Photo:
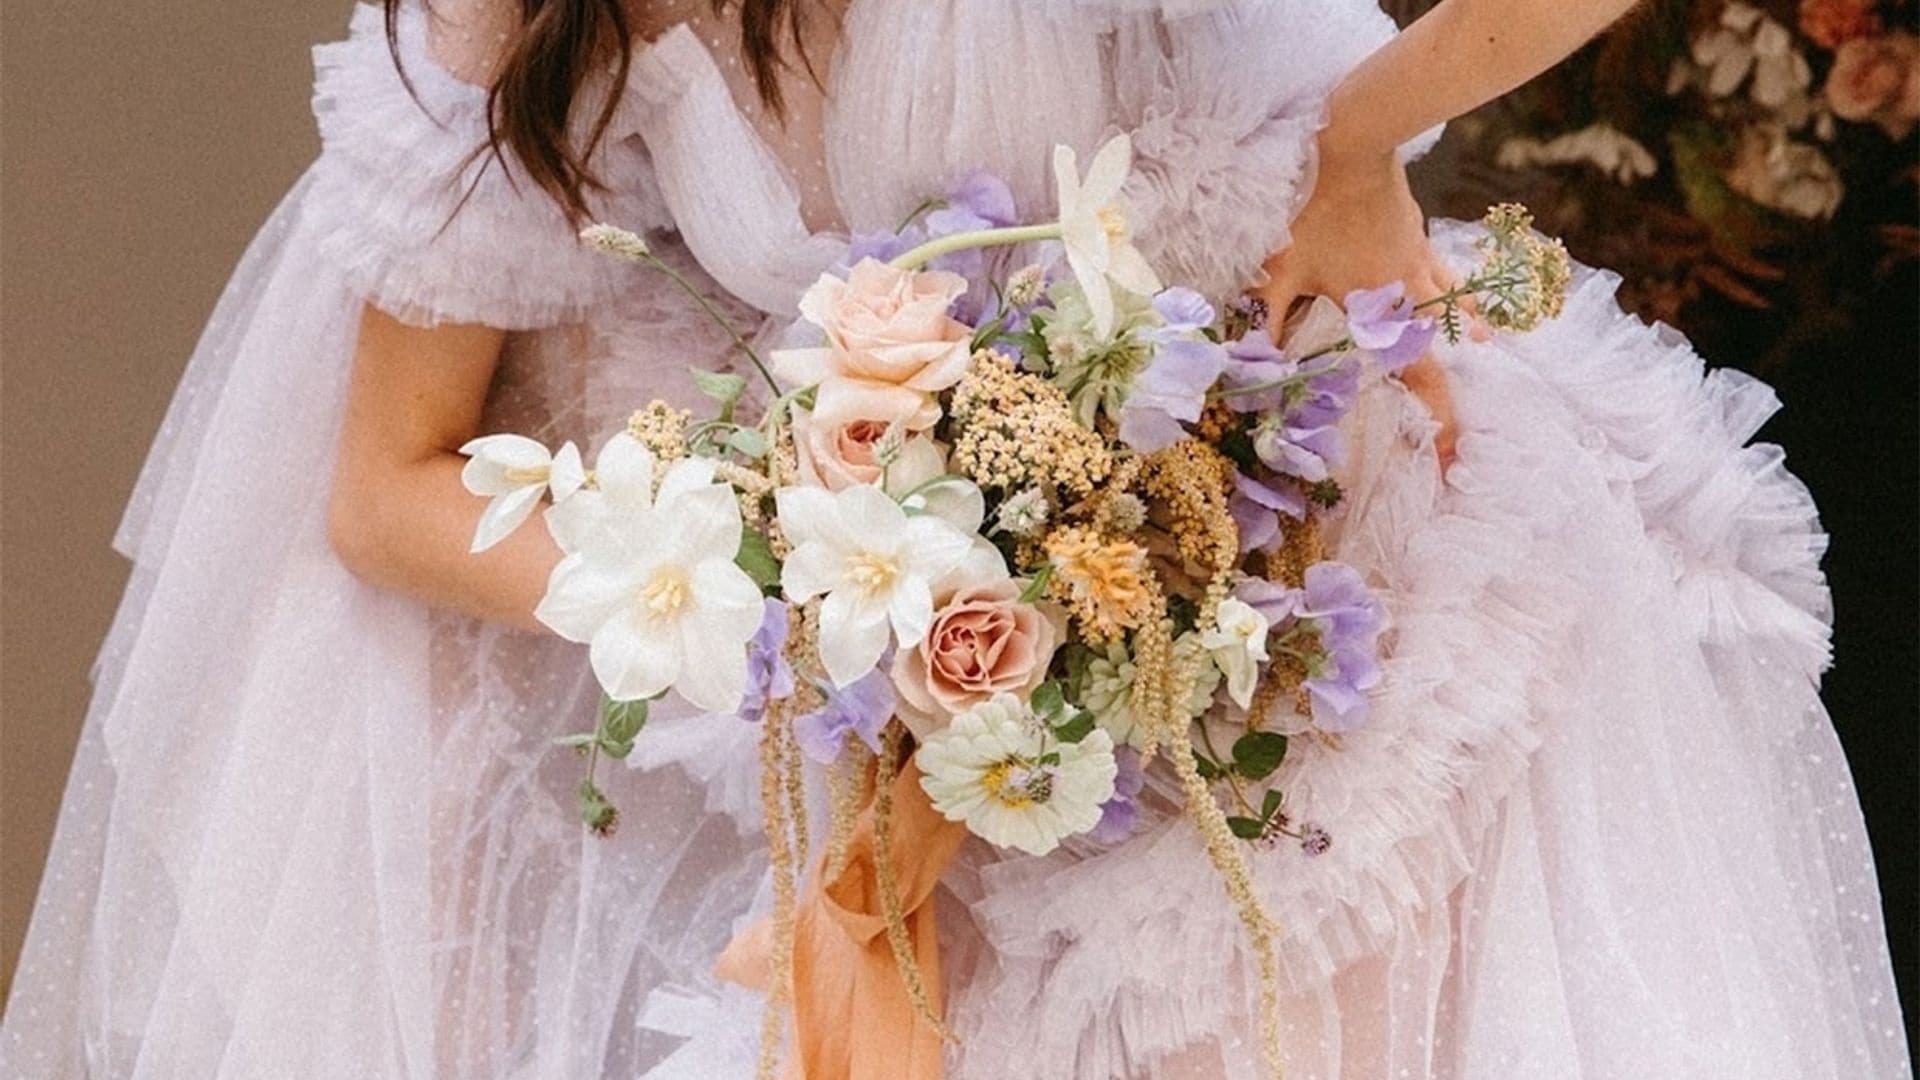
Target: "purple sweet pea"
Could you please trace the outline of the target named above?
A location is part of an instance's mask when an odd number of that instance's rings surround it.
[[[1229,509],[1239,531],[1239,549],[1242,554],[1276,544],[1282,535],[1277,515],[1282,513],[1299,520],[1305,516],[1306,504],[1304,497],[1296,490],[1287,486],[1272,486],[1236,472],[1233,493],[1230,498]]]
[[[751,722],[760,722],[770,701],[791,696],[795,690],[794,675],[783,652],[789,628],[787,604],[769,597],[765,602],[763,621],[748,646],[748,678],[739,716]]]
[[[1397,371],[1411,364],[1426,352],[1435,334],[1435,322],[1432,318],[1415,315],[1412,303],[1407,300],[1404,283],[1397,281],[1378,288],[1358,290],[1348,293],[1345,299],[1348,332],[1356,346],[1373,354],[1381,366],[1389,372]]]
[[[1211,326],[1215,318],[1214,309],[1200,293],[1189,288],[1175,286],[1165,289],[1152,298],[1152,307],[1164,322],[1163,326],[1155,329],[1154,336],[1159,340],[1169,340],[1175,336],[1195,334]]]
[[[1270,581],[1250,579],[1237,585],[1234,595],[1266,616],[1281,639],[1295,626],[1309,626],[1318,644],[1306,683],[1314,726],[1328,732],[1352,731],[1365,723],[1370,708],[1367,694],[1382,678],[1376,647],[1383,623],[1382,607],[1358,572],[1346,564],[1326,560],[1307,569],[1303,589],[1291,589]]]
[[[894,713],[896,701],[894,688],[887,673],[888,664],[884,659],[878,668],[839,691],[829,691],[827,700],[821,708],[794,721],[794,734],[802,752],[819,764],[830,764],[839,758],[849,734],[857,737],[876,753],[881,750],[880,733]]]
[[[1119,746],[1113,750],[1117,768],[1114,783],[1114,794],[1101,808],[1101,818],[1089,834],[1089,839],[1099,845],[1108,846],[1124,841],[1137,830],[1139,823],[1139,796],[1145,786],[1144,774],[1137,752],[1126,746]]]
[[[930,232],[937,236],[978,229],[1011,226],[1018,221],[1018,211],[1010,188],[1001,178],[987,171],[976,169],[961,176],[945,192],[946,205],[929,213],[926,218]]]
[[[1276,416],[1261,423],[1253,433],[1253,449],[1262,462],[1275,471],[1311,483],[1317,483],[1329,479],[1331,469],[1344,463],[1344,442],[1339,431],[1331,425],[1312,427],[1296,426],[1283,417]]]
[[[1151,363],[1134,378],[1119,416],[1119,437],[1127,445],[1140,452],[1153,452],[1171,445],[1187,437],[1180,421],[1198,421],[1208,392],[1218,378],[1226,358],[1222,348],[1201,338],[1180,338],[1160,344]]]
[[[1299,366],[1281,350],[1264,330],[1255,330],[1226,345],[1227,360],[1222,371],[1226,388],[1240,390],[1270,384],[1294,375]],[[1284,388],[1275,388],[1249,393],[1232,394],[1225,398],[1230,407],[1239,412],[1262,412],[1282,407],[1286,401]]]

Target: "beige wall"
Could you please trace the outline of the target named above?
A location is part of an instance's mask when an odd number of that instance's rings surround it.
[[[6,1],[0,15],[0,991],[10,978],[89,690],[86,674],[124,582],[125,564],[107,547],[115,522],[175,382],[228,272],[254,230],[315,151],[306,105],[311,75],[307,46],[344,30],[347,2],[243,3],[196,0],[130,4]]]

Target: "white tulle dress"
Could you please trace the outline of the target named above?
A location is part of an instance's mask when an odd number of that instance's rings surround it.
[[[578,766],[549,739],[590,725],[596,694],[577,646],[438,613],[355,580],[327,547],[323,513],[358,310],[368,300],[411,322],[476,321],[513,330],[486,426],[593,444],[648,397],[691,397],[686,364],[723,365],[726,342],[659,278],[582,253],[557,210],[531,185],[471,160],[484,135],[484,93],[436,68],[422,15],[407,13],[398,40],[417,99],[394,71],[377,10],[361,7],[346,40],[315,50],[322,156],[262,230],[220,302],[161,432],[117,541],[135,575],[98,664],[97,688],[0,1043],[6,1078],[617,1080],[751,1076],[759,998],[709,974],[718,950],[766,901],[752,728],[731,718],[659,717],[611,788],[625,821],[611,840],[584,836],[571,805]],[[1392,615],[1390,672],[1365,732],[1287,760],[1292,805],[1338,836],[1319,860],[1288,847],[1258,854],[1258,882],[1283,927],[1284,1041],[1292,1078],[1861,1079],[1910,1075],[1865,836],[1846,763],[1816,693],[1830,635],[1816,511],[1773,447],[1745,445],[1777,403],[1767,388],[1734,372],[1707,372],[1679,335],[1622,314],[1608,273],[1581,270],[1563,316],[1532,335],[1442,349],[1460,414],[1459,463],[1439,478],[1427,413],[1395,382],[1371,385],[1350,420],[1349,503],[1334,548],[1383,587]],[[1394,28],[1364,0],[853,0],[829,64],[817,139],[778,137],[750,102],[733,38],[699,3],[643,47],[616,101],[598,215],[641,228],[743,325],[790,314],[799,289],[846,255],[848,232],[887,228],[966,169],[998,171],[1030,216],[1050,212],[1048,148],[1132,132],[1144,249],[1166,276],[1225,298],[1251,279],[1305,193],[1324,93]],[[1257,1077],[1258,1031],[1240,928],[1185,821],[1164,816],[1118,847],[1033,858],[966,849],[941,895],[954,1078]],[[1470,229],[1439,227],[1442,249],[1462,256]]]

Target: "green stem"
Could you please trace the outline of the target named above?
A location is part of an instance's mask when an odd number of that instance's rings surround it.
[[[891,260],[890,265],[898,269],[916,270],[936,258],[964,250],[1061,239],[1062,232],[1058,223],[1007,227],[957,233],[933,239],[914,248]]]
[[[643,257],[648,264],[666,276],[697,303],[708,316],[731,337],[735,346],[748,357],[775,395],[781,394],[783,390],[761,357],[734,326],[715,308],[709,299],[689,282],[677,270],[650,253]]]
[[[1306,383],[1329,373],[1330,369],[1322,369],[1309,372],[1300,372],[1280,378],[1237,388],[1221,387],[1208,392],[1209,400],[1256,394]],[[1338,342],[1301,357],[1298,363],[1303,363],[1335,353],[1352,350],[1351,338],[1343,338]]]

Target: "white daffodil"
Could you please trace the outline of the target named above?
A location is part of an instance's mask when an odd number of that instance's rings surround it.
[[[936,515],[910,516],[897,502],[875,487],[859,485],[836,492],[804,487],[783,488],[776,495],[779,521],[793,548],[782,569],[782,584],[788,598],[797,604],[824,595],[820,614],[819,649],[823,666],[837,688],[849,685],[877,665],[891,637],[902,647],[911,647],[923,640],[933,617],[931,584],[966,557],[973,539]]]
[[[935,808],[949,820],[965,822],[971,831],[995,845],[1045,856],[1065,837],[1092,829],[1101,819],[1102,805],[1112,798],[1117,767],[1112,741],[1105,730],[1095,729],[1076,744],[1049,738],[1046,727],[1017,696],[1003,693],[955,716],[948,726],[928,735],[916,755],[923,787]]]
[[[1064,145],[1055,147],[1054,166],[1062,241],[1070,268],[1092,312],[1094,329],[1103,339],[1112,333],[1116,316],[1112,285],[1144,297],[1158,292],[1162,285],[1145,259],[1131,243],[1129,210],[1120,195],[1131,166],[1131,141],[1123,134],[1107,142],[1096,152],[1084,180],[1079,174],[1074,150]]]
[[[590,663],[602,687],[615,700],[651,699],[670,688],[700,709],[727,714],[739,708],[747,677],[746,646],[764,619],[764,597],[749,575],[733,562],[743,531],[736,495],[728,486],[714,482],[711,462],[689,458],[670,465],[655,487],[656,460],[642,444],[622,432],[597,456],[598,500],[572,524],[572,549],[555,569],[535,615],[564,639],[590,644]]]
[[[475,553],[487,550],[512,533],[531,515],[544,493],[551,491],[556,506],[580,490],[586,478],[580,454],[573,442],[564,443],[557,453],[550,453],[542,443],[520,435],[502,434],[475,438],[461,447],[459,452],[469,458],[460,477],[468,492],[492,499],[478,523],[470,550]]]
[[[1268,617],[1238,598],[1228,598],[1219,604],[1214,626],[1201,634],[1200,644],[1210,652],[1216,665],[1225,677],[1229,697],[1243,709],[1249,708],[1258,678],[1258,665],[1268,660],[1266,645],[1269,628]]]

